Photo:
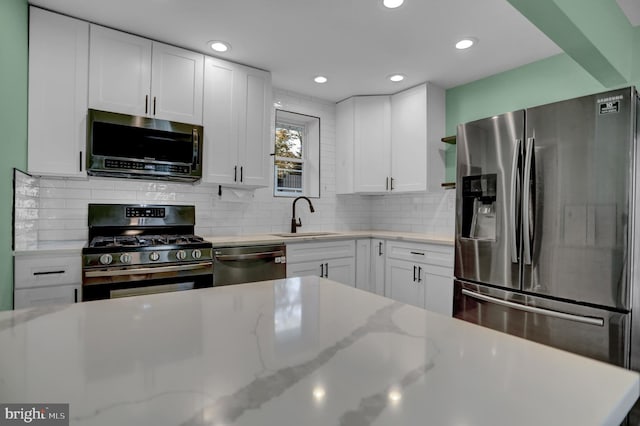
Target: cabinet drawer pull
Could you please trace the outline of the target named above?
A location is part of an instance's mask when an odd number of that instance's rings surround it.
[[[426,254],[422,252],[418,252],[412,251],[410,253],[414,255],[419,255],[423,256]]]
[[[67,271],[63,270],[57,270],[55,271],[49,271],[33,272],[33,276],[48,275],[63,274]]]

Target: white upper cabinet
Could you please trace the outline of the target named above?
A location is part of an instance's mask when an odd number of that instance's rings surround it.
[[[354,166],[354,191],[362,193],[371,192],[383,192],[389,189],[391,174],[390,166],[391,148],[390,117],[391,106],[389,96],[365,96],[354,98],[354,156],[356,160]]]
[[[270,73],[209,57],[205,59],[204,84],[203,120],[204,130],[204,147],[203,182],[232,186],[263,187],[269,186],[271,172],[270,167],[271,161],[272,143],[270,128],[272,94]]]
[[[425,191],[427,186],[427,88],[424,84],[417,87],[396,94],[391,97],[391,137],[393,148],[391,159],[391,174],[394,180],[394,191],[402,192]]]
[[[160,43],[153,42],[151,95],[152,93],[151,110],[155,117],[181,122],[202,125],[204,55]]]
[[[74,177],[86,176],[84,169],[84,151],[86,136],[87,90],[89,24],[85,22],[32,7],[30,11],[29,52],[29,101],[28,140],[28,172],[34,175],[50,175]]]
[[[440,135],[444,133],[444,89],[426,83],[390,96],[357,96],[339,103],[337,109],[337,193],[388,193],[424,191],[428,189],[438,189],[444,173],[444,159],[439,155]]]
[[[89,108],[202,125],[202,101],[204,56],[196,53],[96,25],[91,25],[89,80]]]

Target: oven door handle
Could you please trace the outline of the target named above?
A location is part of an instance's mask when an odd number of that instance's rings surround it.
[[[277,250],[279,251],[264,252],[250,253],[246,254],[230,255],[214,255],[215,260],[224,261],[240,261],[260,259],[281,257],[285,255],[282,250]]]
[[[190,271],[205,268],[211,268],[212,264],[208,261],[203,263],[180,265],[165,266],[142,268],[123,269],[111,270],[103,270],[87,271],[84,273],[85,277],[107,277],[131,275],[138,275],[158,273],[169,272]]]
[[[551,310],[522,304],[513,302],[478,293],[466,289],[462,289],[462,294],[466,296],[487,302],[526,312],[577,322],[601,327],[604,326],[604,318],[590,317]]]

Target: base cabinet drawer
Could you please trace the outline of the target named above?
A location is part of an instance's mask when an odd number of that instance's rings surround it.
[[[59,286],[51,286],[35,288],[16,289],[14,293],[14,309],[19,309],[31,307],[35,307],[48,305],[78,303],[81,299],[81,285],[61,285]]]
[[[14,257],[15,271],[15,276],[14,280],[16,289],[49,286],[55,285],[78,284],[82,283],[81,272],[82,267],[80,253],[75,254],[63,255],[18,256]]]

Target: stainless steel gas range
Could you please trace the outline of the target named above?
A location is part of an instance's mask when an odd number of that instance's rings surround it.
[[[153,205],[90,204],[88,213],[89,241],[83,252],[83,301],[115,298],[136,295],[212,287],[213,277],[212,244],[195,235],[195,206]]]

